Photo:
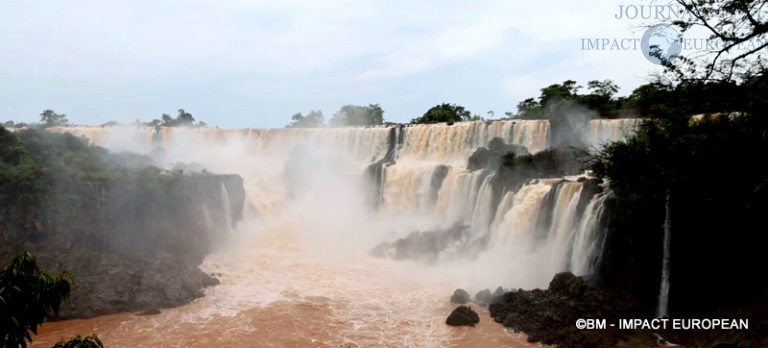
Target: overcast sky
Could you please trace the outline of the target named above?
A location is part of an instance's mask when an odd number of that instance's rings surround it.
[[[71,122],[96,125],[109,121],[150,120],[165,112],[174,115],[180,107],[212,125],[224,127],[283,127],[294,113],[321,109],[328,119],[341,105],[379,103],[389,121],[407,121],[442,101],[460,104],[477,114],[512,112],[520,100],[538,95],[539,88],[571,78],[586,86],[588,80],[610,78],[619,84],[623,95],[644,82],[655,67],[638,51],[583,51],[581,38],[640,38],[643,30],[640,22],[614,18],[619,6],[629,4],[615,0],[587,1],[514,1],[510,0],[436,1],[351,0],[209,1],[0,1],[0,120],[35,121],[43,108],[67,114]]]

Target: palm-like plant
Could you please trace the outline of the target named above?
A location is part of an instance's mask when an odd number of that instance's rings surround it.
[[[8,265],[0,271],[0,347],[27,347],[27,341],[31,342],[32,338],[31,334],[36,334],[38,326],[48,317],[57,316],[60,305],[70,294],[71,275],[65,272],[54,276],[42,271],[39,267],[35,257],[25,252],[14,257]]]

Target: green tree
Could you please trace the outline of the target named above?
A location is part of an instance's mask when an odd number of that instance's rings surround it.
[[[163,113],[161,116],[162,123],[161,121],[160,125],[165,126],[175,126],[176,124],[176,120],[171,116],[167,114]]]
[[[69,122],[67,119],[65,114],[59,114],[49,109],[45,109],[40,115],[40,120],[42,124],[46,127],[59,126],[63,126],[68,124]]]
[[[437,105],[431,108],[422,116],[418,118],[414,118],[410,123],[435,123],[444,122],[451,123],[455,122],[468,121],[474,118],[471,113],[462,106],[454,104],[442,103],[444,104]]]
[[[528,98],[518,103],[517,108],[517,115],[514,115],[518,118],[529,118],[540,117],[541,110],[542,108],[540,103],[533,98]]]
[[[36,334],[38,326],[48,317],[53,317],[57,315],[61,304],[70,294],[71,275],[64,273],[54,276],[42,271],[34,257],[25,252],[13,258],[9,264],[0,272],[0,346],[7,347],[26,347],[28,342],[32,341],[31,334]]]
[[[183,108],[178,110],[178,116],[177,114],[176,121],[177,125],[187,126],[191,126],[194,125],[195,120],[191,113],[186,112]]]
[[[330,126],[366,126],[379,125],[383,123],[383,114],[384,112],[378,104],[371,104],[367,106],[344,105],[329,121]]]
[[[629,105],[637,110],[640,115],[645,116],[653,116],[658,117],[669,114],[674,106],[675,101],[672,97],[675,88],[669,84],[658,81],[642,85],[633,90],[628,99]]]
[[[155,119],[148,123],[149,126],[155,126],[172,127],[183,126],[188,127],[199,126],[201,127],[206,126],[206,122],[199,121],[196,125],[195,119],[191,113],[187,112],[183,109],[179,109],[178,112],[177,117],[173,117],[168,114],[164,113],[162,114],[160,119]]]
[[[588,89],[591,95],[597,96],[602,98],[606,100],[610,100],[619,90],[619,88],[611,79],[607,79],[603,81],[595,80],[588,82]]]
[[[547,87],[541,89],[541,93],[539,99],[539,103],[544,106],[547,102],[560,99],[570,99],[576,95],[581,86],[578,86],[576,81],[571,80],[567,80],[560,84],[553,84]]]
[[[305,116],[299,113],[294,114],[291,119],[293,120],[290,124],[285,127],[290,128],[310,128],[325,127],[325,119],[322,111],[318,110],[316,111],[311,111]]]
[[[603,81],[593,80],[588,82],[588,87],[589,93],[585,95],[576,95],[574,99],[580,104],[587,106],[589,109],[597,111],[602,116],[608,116],[616,112],[618,100],[614,99],[614,95],[619,91],[619,87],[611,80],[607,79]]]

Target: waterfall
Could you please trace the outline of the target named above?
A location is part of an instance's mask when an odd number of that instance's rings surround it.
[[[503,215],[492,234],[489,248],[495,253],[501,253],[506,254],[522,252],[523,253],[533,251],[537,244],[536,221],[544,198],[550,192],[552,185],[538,181],[524,186],[516,193],[512,196],[510,209],[506,212],[502,213]]]
[[[229,231],[234,227],[233,224],[232,214],[230,206],[230,198],[226,187],[223,182],[221,185],[221,193],[222,205],[224,221],[227,231]]]
[[[585,209],[584,215],[579,225],[578,230],[573,245],[573,249],[571,259],[571,269],[574,274],[579,275],[583,275],[593,273],[595,264],[598,256],[601,250],[604,239],[600,234],[600,221],[602,217],[604,209],[604,203],[608,196],[607,194],[595,194]]]
[[[457,224],[469,226],[470,239],[485,248],[478,257],[491,257],[496,264],[509,265],[520,272],[518,286],[544,286],[553,273],[568,270],[581,275],[591,273],[601,250],[604,237],[599,227],[606,195],[602,194],[582,198],[589,191],[574,177],[537,179],[514,189],[498,184],[499,174],[489,169],[467,170],[468,159],[479,147],[487,147],[490,140],[497,138],[506,144],[522,145],[532,154],[549,148],[551,126],[549,120],[501,120],[435,124],[359,127],[296,129],[237,129],[121,126],[117,127],[52,127],[51,132],[66,132],[87,138],[90,143],[114,150],[129,150],[151,156],[161,167],[170,168],[179,163],[201,163],[206,170],[216,173],[235,173],[243,177],[246,191],[245,215],[250,218],[265,219],[278,217],[289,208],[301,211],[314,211],[320,208],[326,215],[334,213],[334,203],[344,203],[347,210],[337,213],[352,215],[353,207],[366,205],[353,203],[357,193],[357,182],[371,164],[378,163],[380,169],[370,191],[360,190],[379,199],[371,219],[380,218],[389,223],[393,234],[404,234],[422,226],[443,228]],[[582,138],[594,146],[625,137],[640,124],[640,119],[592,120]],[[222,185],[221,192],[226,225],[233,228],[227,188]],[[300,206],[295,193],[308,193],[322,198]],[[212,206],[207,212],[217,219]],[[537,273],[528,279],[521,274]]]
[[[426,124],[412,125],[402,128],[403,142],[398,151],[397,159],[408,159],[424,161],[434,161],[443,163],[456,162],[463,163],[474,150],[487,144],[492,138],[499,138],[505,143],[525,146],[532,153],[542,151],[548,147],[549,120],[505,120],[488,122],[484,121],[462,122],[449,126],[445,124]]]
[[[663,226],[664,230],[662,268],[657,311],[657,317],[663,318],[668,316],[668,307],[670,284],[670,255],[671,233],[671,217],[670,196],[669,191],[667,189],[665,201],[665,220]]]
[[[624,140],[638,129],[643,120],[639,118],[627,118],[623,119],[599,119],[589,121],[585,144],[591,147],[598,148],[610,142]]]
[[[549,141],[550,121],[543,122],[540,120],[519,120],[514,123],[512,140],[508,143],[522,145],[526,147],[530,153],[536,153],[544,150],[549,147]]]
[[[425,212],[434,205],[431,192],[432,188],[431,185],[433,176],[438,167],[433,165],[417,165],[411,166],[401,165],[385,166],[383,180],[383,208],[390,212]]]
[[[470,226],[473,233],[478,234],[482,236],[489,232],[490,226],[494,211],[492,206],[493,202],[493,188],[491,184],[495,174],[486,176],[481,185],[473,209],[473,213]]]
[[[577,182],[563,182],[558,186],[555,198],[555,204],[552,213],[551,225],[547,240],[549,251],[549,267],[554,272],[560,271],[568,269],[576,225],[578,219],[577,214],[577,207],[583,185]]]

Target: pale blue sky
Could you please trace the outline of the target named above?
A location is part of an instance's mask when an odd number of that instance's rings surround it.
[[[614,19],[620,1],[592,1],[392,1],[343,0],[319,1],[214,1],[16,1],[0,0],[0,120],[34,121],[45,107],[64,113],[76,124],[98,124],[108,121],[148,120],[183,108],[212,125],[224,127],[283,127],[293,113],[321,109],[328,118],[343,104],[380,103],[388,121],[407,121],[439,102],[458,103],[477,113],[513,111],[520,100],[537,94],[541,87],[570,78],[586,84],[586,80],[611,78],[622,87],[622,94],[645,82],[654,67],[637,51],[581,51],[581,38],[641,36],[640,22]]]

